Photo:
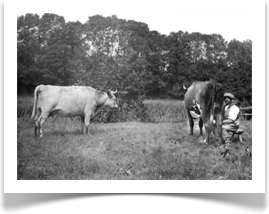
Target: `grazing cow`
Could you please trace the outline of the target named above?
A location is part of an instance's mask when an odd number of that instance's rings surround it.
[[[190,135],[194,135],[193,134],[194,119],[191,113],[192,109],[193,111],[194,104],[198,104],[200,109],[201,115],[199,122],[200,135],[203,135],[202,129],[204,123],[206,131],[206,138],[204,141],[205,143],[209,143],[209,138],[212,130],[213,122],[213,118],[216,122],[217,130],[218,137],[221,144],[224,142],[222,136],[222,122],[223,100],[223,96],[224,92],[222,86],[213,80],[209,81],[203,81],[205,82],[199,81],[195,82],[186,90],[184,101],[187,113],[189,119],[190,129]]]
[[[63,117],[69,117],[80,116],[82,123],[82,133],[84,134],[88,133],[89,126],[90,120],[98,108],[105,105],[113,108],[117,108],[118,106],[116,102],[115,92],[112,91],[104,92],[99,91],[91,87],[81,86],[58,86],[44,85],[40,85],[36,87],[34,94],[34,105],[32,114],[31,118],[35,120],[35,136],[39,136],[42,137],[42,126],[46,119],[51,116],[56,115]]]

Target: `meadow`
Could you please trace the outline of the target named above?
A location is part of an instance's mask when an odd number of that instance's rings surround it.
[[[30,119],[33,97],[18,97],[17,140],[17,180],[34,180],[38,179],[61,180],[166,180],[252,180],[252,159],[251,155],[252,143],[252,124],[251,120],[240,119],[241,128],[245,131],[243,135],[243,143],[239,143],[236,137],[230,148],[230,152],[225,157],[221,154],[225,149],[215,144],[216,138],[212,136],[211,143],[207,145],[200,143],[202,139],[199,135],[198,124],[195,122],[194,136],[189,136],[189,127],[182,101],[168,100],[145,100],[147,114],[150,119],[150,123],[133,121],[113,123],[91,123],[89,135],[81,135],[81,121],[77,118],[61,118],[53,117],[48,119],[44,126],[44,138],[34,138],[34,122]]]

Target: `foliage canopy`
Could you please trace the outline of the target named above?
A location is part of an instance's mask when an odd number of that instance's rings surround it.
[[[66,22],[64,17],[47,13],[40,17],[36,14],[29,14],[17,17],[17,55],[18,93],[32,92],[35,86],[39,84],[72,85],[89,85],[99,90],[116,89],[120,91],[128,92],[127,97],[139,97],[143,96],[183,98],[184,91],[182,85],[189,85],[194,81],[200,81],[207,80],[212,78],[223,84],[225,90],[231,92],[245,105],[251,105],[252,101],[252,42],[249,40],[241,42],[234,39],[228,42],[219,34],[208,35],[199,33],[191,33],[180,31],[172,32],[168,35],[163,35],[156,31],[150,31],[147,24],[131,20],[120,19],[116,16],[106,17],[98,15],[89,17],[87,21],[83,24],[79,22]]]

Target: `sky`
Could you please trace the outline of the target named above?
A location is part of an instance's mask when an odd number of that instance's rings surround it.
[[[265,115],[265,15],[265,1],[260,0],[153,0],[49,0],[4,0],[4,126],[4,192],[121,192],[241,192],[265,192],[265,118],[258,115]],[[33,13],[42,14],[46,12],[63,15],[66,21],[73,21],[77,19],[82,23],[86,21],[88,16],[99,14],[105,16],[115,15],[123,19],[131,19],[148,24],[150,30],[156,30],[167,35],[172,31],[182,31],[206,33],[219,33],[228,41],[234,38],[241,41],[247,39],[251,39],[253,43],[252,69],[253,73],[252,79],[253,85],[253,147],[253,169],[253,181],[247,181],[164,181],[160,182],[156,181],[81,181],[63,182],[51,181],[17,181],[17,144],[16,127],[17,115],[13,112],[17,112],[17,84],[16,80],[17,70],[17,14]]]
[[[19,14],[27,12],[42,14],[46,12],[64,16],[66,21],[79,21],[84,24],[88,19],[88,17],[99,14],[105,17],[115,15],[120,19],[133,20],[146,23],[150,30],[154,30],[167,35],[171,32],[177,32],[180,30],[184,32],[199,32],[205,34],[211,34],[215,33],[223,36],[225,40],[229,41],[234,38],[240,41],[249,39],[252,40],[252,19],[253,5],[255,1],[249,0],[190,0],[186,1],[180,0],[97,0],[80,0],[65,2],[65,5],[54,0],[47,0],[42,3],[36,1],[26,0],[22,2],[17,0],[17,5],[21,3],[21,5],[17,6]]]
[[[166,34],[167,35],[172,32],[176,32],[180,30],[184,32],[198,32],[206,34],[212,34],[214,33],[222,35],[227,42],[233,39],[236,39],[240,41],[247,40],[247,39],[252,40],[251,19],[251,14],[214,14],[202,13],[198,14],[192,13],[155,13],[151,14],[143,13],[117,13],[113,14],[113,12],[107,13],[103,13],[98,13],[99,15],[108,16],[115,15],[119,18],[129,20],[133,20],[146,23],[149,27],[150,30],[155,30],[162,34]],[[66,21],[79,21],[84,24],[88,19],[89,16],[96,15],[96,13],[81,14],[69,13],[58,13],[57,15],[65,16],[64,17]]]

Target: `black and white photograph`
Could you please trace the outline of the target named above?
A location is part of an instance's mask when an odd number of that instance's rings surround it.
[[[89,10],[83,9],[70,12],[55,9],[47,10],[25,8],[16,10],[17,39],[16,54],[12,61],[13,67],[13,93],[16,104],[16,133],[13,121],[13,130],[16,168],[10,169],[17,182],[31,182],[38,179],[42,184],[56,180],[60,193],[64,187],[60,187],[66,181],[91,181],[94,193],[102,181],[111,181],[110,185],[117,185],[113,181],[121,182],[124,187],[129,185],[123,182],[127,180],[133,182],[145,181],[150,187],[142,192],[161,192],[166,192],[164,187],[159,187],[158,182],[169,181],[176,185],[201,185],[195,182],[211,182],[218,186],[217,182],[235,182],[239,192],[244,191],[242,182],[253,182],[255,170],[265,176],[263,169],[254,168],[254,157],[260,156],[264,161],[264,154],[260,154],[254,148],[255,136],[261,139],[260,146],[264,148],[264,126],[259,127],[262,137],[253,132],[257,124],[254,108],[259,103],[254,101],[255,75],[263,81],[264,71],[254,70],[252,49],[256,29],[254,19],[257,13],[250,10],[250,6],[229,8],[224,1],[220,2],[217,10],[203,5],[203,1],[195,1],[196,6],[192,8],[190,3],[180,9],[180,2],[163,7],[164,1],[125,1],[105,1],[104,4],[98,3],[88,4]],[[66,186],[71,192],[75,192],[76,186]],[[261,103],[261,110],[266,106]],[[124,4],[123,9],[117,6]],[[169,186],[167,192],[174,187]],[[249,192],[255,192],[253,187]]]

